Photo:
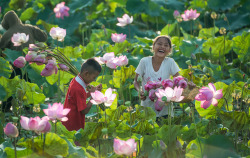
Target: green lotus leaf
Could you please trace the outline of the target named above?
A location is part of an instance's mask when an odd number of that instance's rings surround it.
[[[250,54],[250,33],[244,31],[242,35],[241,36],[237,36],[233,38],[233,49],[236,53],[238,56],[238,57],[241,61],[241,62],[245,61],[249,61],[250,57],[249,52]]]
[[[1,57],[0,58],[0,76],[2,76],[8,78],[9,78],[12,71],[11,72],[10,66],[8,61]]]
[[[221,36],[214,38],[210,38],[205,42],[203,43],[203,47],[202,51],[206,53],[209,57],[210,55],[210,50],[209,52],[210,47],[212,49],[211,54],[213,59],[216,59],[224,57],[224,55],[228,53],[231,50],[233,45],[233,41],[225,39],[225,50],[224,47],[224,37],[222,36]]]

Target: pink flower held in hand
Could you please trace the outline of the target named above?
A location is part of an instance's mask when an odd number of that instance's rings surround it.
[[[70,68],[65,65],[60,63],[60,64],[57,65],[63,70],[66,71],[70,70],[68,69]]]
[[[158,101],[160,100],[156,100],[155,104],[154,102],[155,110],[160,111],[162,110],[164,105],[162,105],[162,103],[164,104],[164,102]]]
[[[118,155],[123,155],[130,156],[135,150],[136,152],[137,144],[134,139],[129,139],[126,141],[121,140],[117,139],[114,139],[114,146],[113,144],[114,152]]]
[[[111,60],[115,57],[114,52],[109,52],[111,53],[105,53],[102,58],[101,56],[100,59],[102,62],[106,64],[109,60]]]
[[[174,86],[178,86],[179,82],[185,78],[182,76],[178,76],[173,78]]]
[[[187,10],[183,12],[185,13],[180,16],[182,17],[184,21],[194,20],[200,16],[200,13],[196,13],[196,8],[195,10],[191,9],[192,10]]]
[[[42,70],[41,75],[42,76],[49,76],[53,74],[54,72],[56,75],[58,70],[57,65],[55,60],[48,60],[48,62],[44,69]]]
[[[25,58],[22,56],[19,57],[15,60],[13,64],[15,64],[13,65],[19,68],[21,68],[25,66],[26,62]]]
[[[113,33],[115,34],[112,33],[111,37],[112,41],[116,43],[120,43],[124,42],[124,41],[126,38],[126,34],[120,33],[122,34]]]
[[[11,123],[7,123],[7,124],[4,129],[4,133],[9,137],[13,137],[11,138],[16,137],[20,134],[19,133],[17,127]]]
[[[26,54],[25,59],[26,61],[30,62],[34,61],[34,60],[37,56],[37,52],[33,51],[28,51],[28,54]]]
[[[96,90],[95,92],[91,93],[92,99],[93,100],[90,100],[91,103],[99,105],[97,104],[101,104],[104,103],[106,107],[107,106],[111,106],[113,102],[116,97],[116,94],[112,94],[112,90],[113,92],[112,88],[108,88],[105,92],[105,95],[99,91]]]
[[[166,88],[164,89],[166,90],[161,89],[157,90],[159,91],[155,93],[158,98],[159,101],[162,101],[162,97],[166,97],[167,98],[167,102],[173,101],[174,102],[179,102],[184,99],[184,96],[181,96],[183,91],[183,88],[178,87],[174,87],[174,89],[170,88],[172,87],[168,87]]]
[[[132,23],[133,21],[133,16],[130,17],[126,14],[124,14],[122,18],[117,18],[117,19],[119,23],[115,24],[118,26],[122,26],[122,27],[127,25],[128,24]]]
[[[169,87],[173,87],[174,84],[172,80],[170,79],[166,79],[162,81],[162,84],[164,88]]]
[[[223,96],[222,89],[216,91],[216,89],[214,85],[215,84],[210,83],[208,84],[209,88],[207,87],[201,87],[203,88],[199,90],[200,92],[200,93],[196,95],[195,99],[198,101],[201,101],[201,108],[207,109],[211,104],[215,106],[219,105],[218,104],[218,103],[217,99],[221,99]]]
[[[65,2],[60,2],[62,3],[57,4],[55,8],[54,7],[54,11],[55,13],[57,18],[59,18],[64,19],[64,16],[69,16],[68,10],[69,12],[70,8],[66,6],[65,7]]]
[[[179,86],[184,89],[187,87],[187,82],[183,79],[184,80],[180,80],[178,84],[178,86]]]
[[[58,27],[54,28],[56,27],[52,27],[50,31],[50,36],[54,39],[60,41],[64,41],[64,39],[66,35],[66,29],[65,29]]]
[[[41,54],[37,55],[33,61],[36,62],[37,65],[43,65],[45,63],[46,59],[46,58],[45,54]]]
[[[58,120],[63,121],[63,122],[68,120],[69,119],[65,116],[70,112],[70,109],[67,108],[63,109],[63,104],[59,103],[55,103],[51,106],[49,103],[48,108],[49,109],[43,109],[44,113],[48,116],[50,120],[55,123]]]
[[[152,101],[154,101],[156,97],[155,92],[157,91],[153,89],[152,88],[149,92],[149,99]]]
[[[27,35],[24,33],[16,33],[15,35],[14,33],[11,39],[11,40],[14,45],[14,46],[18,46],[22,45],[22,44],[27,42],[29,39],[29,35]]]

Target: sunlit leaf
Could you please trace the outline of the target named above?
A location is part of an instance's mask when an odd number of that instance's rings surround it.
[[[241,62],[245,61],[249,61],[250,57],[249,52],[250,54],[250,46],[249,48],[250,42],[250,33],[248,32],[242,32],[244,33],[240,36],[237,36],[233,38],[233,49],[236,53],[238,56],[238,57],[241,61]]]

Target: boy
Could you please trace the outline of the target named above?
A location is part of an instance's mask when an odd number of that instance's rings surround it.
[[[96,79],[102,69],[101,66],[95,59],[91,58],[92,59],[89,59],[82,65],[80,74],[74,78],[72,80],[69,86],[65,100],[64,107],[64,108],[68,108],[71,109],[67,116],[68,117],[68,121],[61,123],[70,131],[75,130],[79,130],[80,128],[84,129],[85,121],[85,114],[87,114],[91,108],[93,104],[89,101],[90,102],[86,103],[87,98],[90,97],[90,92],[95,92],[93,91],[97,90],[101,91],[102,87],[102,85],[101,84],[96,87],[92,87],[88,90],[89,92],[87,93],[87,85]]]

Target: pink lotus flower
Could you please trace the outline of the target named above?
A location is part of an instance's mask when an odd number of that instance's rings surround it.
[[[13,34],[13,35],[11,39],[11,40],[14,45],[15,46],[19,46],[23,44],[24,43],[28,42],[29,38],[29,35],[27,35],[24,33],[15,33],[17,34]]]
[[[9,137],[12,137],[13,138],[18,136],[19,134],[17,127],[11,123],[7,123],[7,124],[4,129],[4,133]]]
[[[134,139],[129,139],[126,141],[121,140],[117,139],[114,139],[114,146],[113,144],[114,152],[118,155],[123,155],[130,156],[135,150],[136,152],[137,144]]]
[[[93,100],[90,100],[91,103],[99,105],[97,104],[101,104],[104,103],[106,107],[107,106],[111,106],[113,102],[116,97],[116,94],[112,94],[112,88],[108,88],[105,92],[105,95],[99,91],[96,90],[95,92],[91,93],[92,99]]]
[[[70,68],[65,65],[60,63],[60,64],[57,65],[63,70],[66,71],[70,70],[68,69]]]
[[[173,14],[174,18],[178,18],[176,17],[180,16],[180,14],[178,10],[175,10]]]
[[[101,65],[105,63],[101,61],[101,58],[103,57],[94,57],[94,59]]]
[[[111,59],[106,63],[106,66],[112,69],[116,69],[117,66],[120,66],[120,62],[119,64],[120,60],[118,57],[115,57]]]
[[[149,81],[144,85],[144,89],[149,92],[151,89],[156,89],[161,87],[162,86],[160,81]]]
[[[218,104],[218,103],[217,99],[221,99],[223,96],[222,89],[216,91],[216,89],[214,85],[215,84],[210,83],[208,84],[209,88],[207,87],[201,87],[203,88],[199,90],[200,92],[200,93],[196,95],[195,99],[198,101],[201,101],[201,108],[207,109],[211,104],[215,106],[219,105]]]
[[[28,47],[29,51],[38,51],[39,50],[39,46],[38,48],[35,44],[29,44],[29,49]]]
[[[162,97],[166,97],[167,98],[167,102],[173,101],[174,102],[179,102],[184,99],[184,96],[181,96],[183,91],[183,88],[177,87],[177,86],[173,88],[175,89],[173,89],[169,87],[165,88],[165,90],[161,89],[157,90],[159,91],[155,93],[158,98],[159,101],[162,101]]]
[[[70,109],[67,108],[63,109],[63,104],[59,103],[55,103],[51,106],[52,105],[48,104],[48,109],[43,109],[44,113],[49,117],[49,120],[53,120],[51,121],[55,123],[58,119],[59,120],[64,122],[68,120],[69,119],[65,116],[70,112]]]
[[[25,66],[26,62],[25,58],[22,56],[19,57],[15,60],[13,64],[15,64],[13,65],[19,68],[21,68]]]
[[[180,80],[178,84],[181,88],[185,89],[187,86],[187,82],[183,79],[184,80]]]
[[[124,41],[126,38],[126,34],[120,33],[122,34],[113,33],[115,34],[112,33],[111,37],[112,41],[116,43],[120,43],[124,42]]]
[[[118,59],[117,65],[120,66],[124,66],[128,64],[128,60],[126,56],[124,55],[122,55],[118,57],[119,61]]]
[[[54,7],[54,11],[55,13],[57,18],[59,18],[64,19],[64,16],[69,16],[68,10],[69,12],[70,8],[66,6],[65,7],[65,2],[60,2],[62,3],[57,4],[55,8]]]
[[[173,87],[174,84],[172,80],[170,79],[166,79],[162,81],[162,84],[164,88],[169,87]]]
[[[29,62],[35,61],[34,60],[37,56],[37,52],[33,51],[28,51],[28,53],[25,57],[25,60]]]
[[[179,82],[185,78],[182,76],[178,76],[173,78],[174,86],[178,86]]]
[[[42,119],[38,116],[37,116],[33,118],[32,117],[30,118],[24,117],[26,116],[21,116],[21,120],[20,121],[21,125],[25,130],[29,130],[34,131],[37,133],[42,133],[50,131],[51,127],[51,126],[47,118],[48,117],[43,117]]]
[[[200,16],[200,13],[196,13],[196,8],[195,10],[191,9],[192,10],[187,10],[183,12],[185,13],[180,16],[182,17],[184,21],[194,20]]]
[[[64,41],[64,39],[66,35],[66,29],[65,29],[58,27],[54,28],[56,27],[52,27],[50,31],[50,36],[54,39],[60,41]]]
[[[149,99],[152,101],[154,101],[156,97],[155,92],[157,91],[153,89],[152,88],[149,92]]]
[[[109,52],[111,53],[106,53],[102,56],[104,57],[100,57],[100,61],[101,61],[106,64],[109,60],[111,60],[115,57],[114,52]]]
[[[41,54],[37,55],[33,61],[36,62],[37,65],[43,65],[45,63],[46,59],[46,58],[45,54]]]
[[[160,104],[162,103],[164,103],[158,100],[156,100],[155,104],[154,102],[155,110],[160,111],[162,110],[164,105]]]
[[[55,73],[56,75],[58,70],[57,65],[55,60],[48,60],[48,62],[44,69],[42,70],[41,75],[42,76],[49,76]]]
[[[117,19],[119,23],[115,24],[118,26],[122,26],[122,27],[127,25],[128,24],[132,23],[133,21],[133,16],[130,17],[126,14],[124,14],[122,18],[117,18]]]

